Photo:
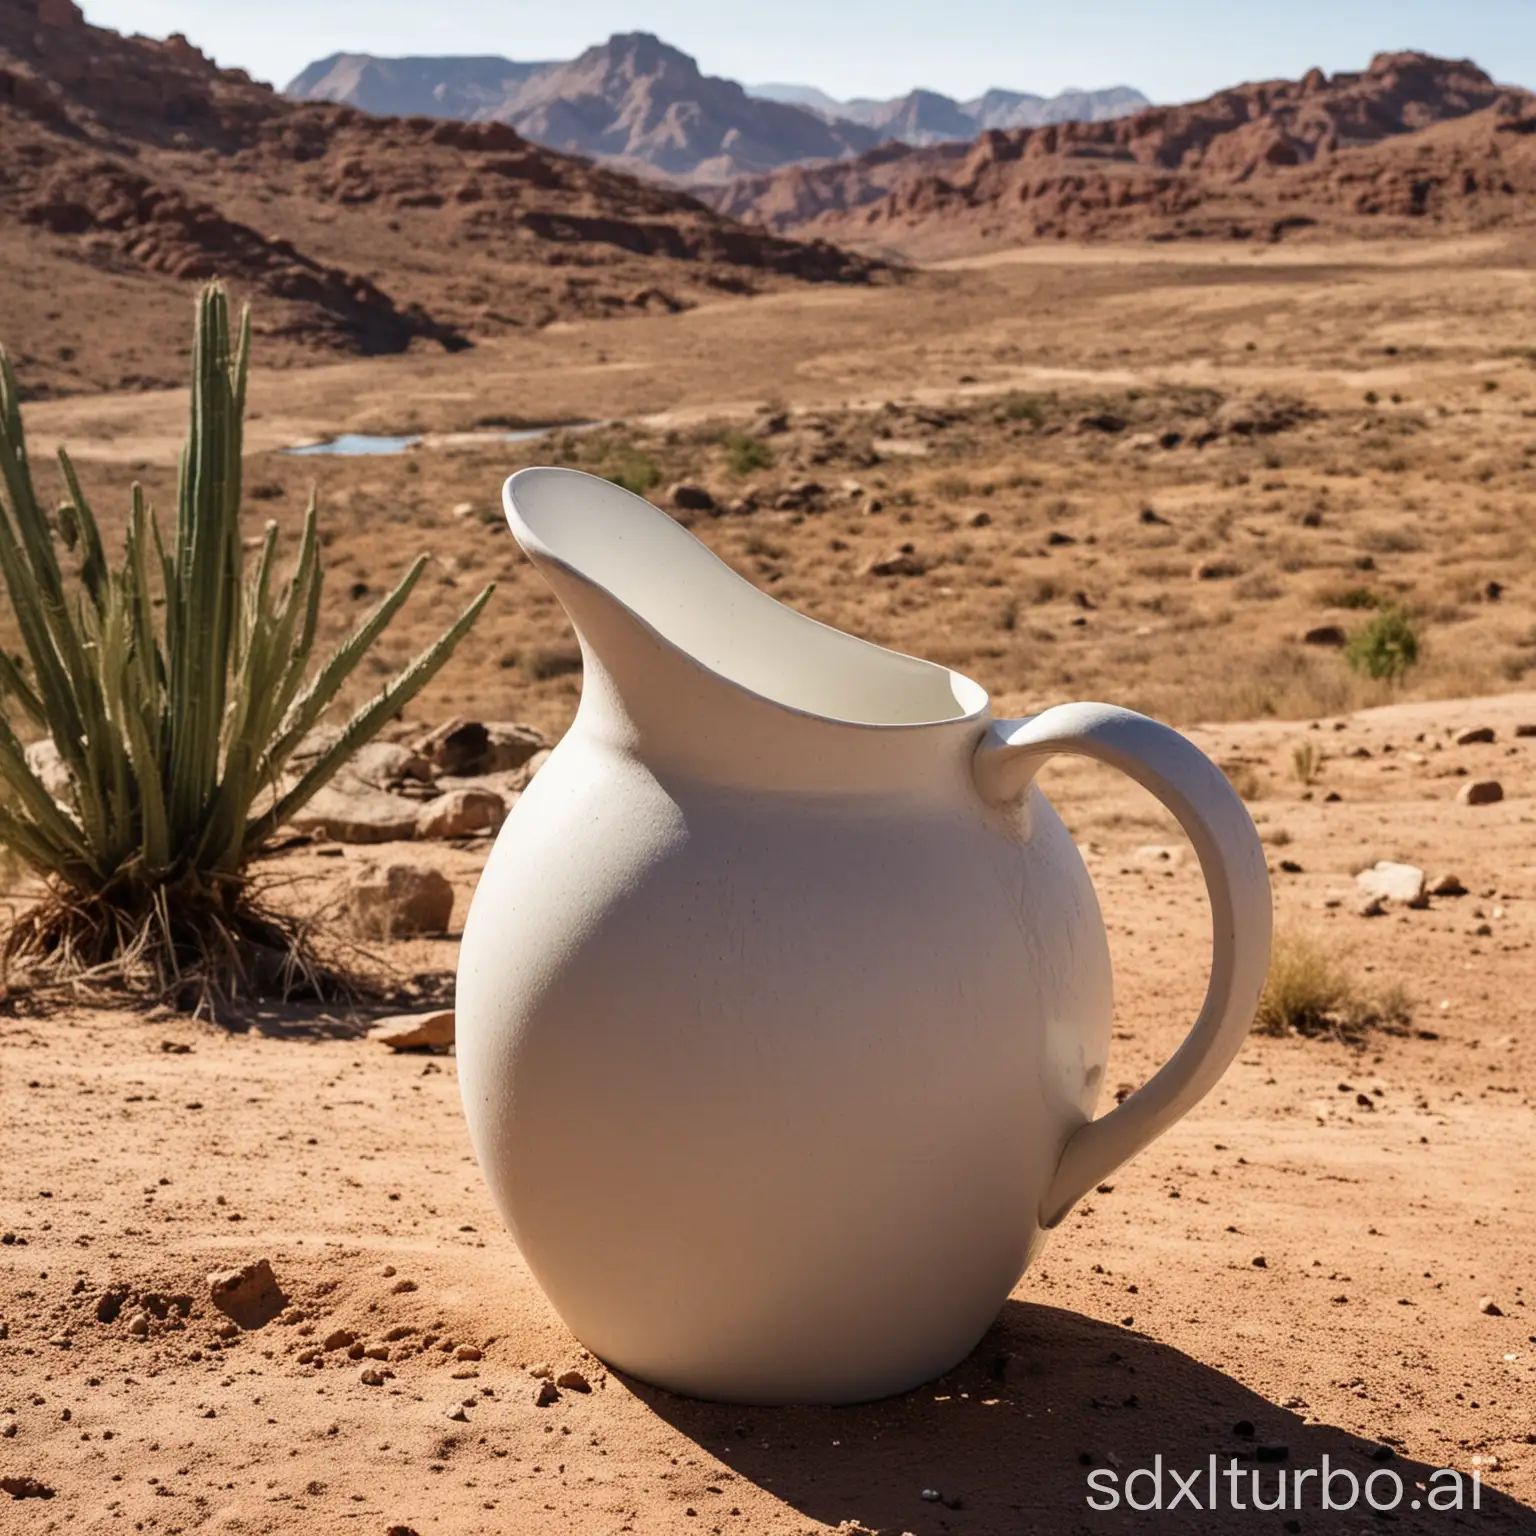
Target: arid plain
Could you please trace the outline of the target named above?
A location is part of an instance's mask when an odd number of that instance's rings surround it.
[[[177,1016],[18,1000],[0,1020],[0,1226],[0,1472],[46,1484],[54,1497],[5,1502],[6,1530],[556,1532],[1375,1530],[1373,1514],[1092,1514],[1087,1471],[1232,1456],[1396,1469],[1409,1485],[1439,1466],[1481,1475],[1481,1510],[1398,1512],[1397,1529],[1536,1530],[1536,1315],[1532,1314],[1536,876],[1532,847],[1536,558],[1536,243],[1518,233],[1411,242],[1038,246],[911,271],[894,282],[715,299],[681,314],[561,323],[473,348],[255,373],[248,433],[248,514],[293,530],[317,486],[336,636],[418,551],[433,561],[393,655],[403,658],[488,578],[499,586],[484,621],[411,718],[521,720],[557,736],[575,710],[581,670],[564,617],[506,533],[499,485],[520,464],[556,461],[623,478],[671,509],[678,483],[709,492],[675,515],[772,595],[836,626],[969,672],[1009,715],[1070,698],[1109,698],[1184,725],[1239,784],[1270,851],[1280,928],[1330,945],[1361,988],[1408,1004],[1358,1036],[1255,1036],[1213,1097],[1070,1217],[967,1365],[910,1397],[857,1409],[748,1411],[673,1400],[586,1359],[541,1300],[477,1178],[457,1104],[452,1058],[391,1055],[349,1017],[283,1009],[223,1029]],[[1209,932],[1197,873],[1174,826],[1141,792],[1098,770],[1060,765],[1046,779],[1098,881],[1118,968],[1114,1085],[1136,1084],[1171,1052],[1200,1001]],[[174,392],[61,398],[27,408],[34,453],[67,441],[111,533],[135,478],[166,503],[185,399]],[[1424,653],[1402,684],[1361,681],[1331,641],[1394,604],[1415,623]],[[207,1274],[266,1258],[292,1309],[262,1327],[231,1330],[209,1304]],[[1361,917],[1354,873],[1386,858],[1456,877],[1466,893]],[[311,843],[269,861],[295,902],[320,910],[346,863],[382,851]],[[373,949],[387,983],[441,996],[457,954],[452,935]],[[397,456],[295,457],[282,450],[344,432],[425,435]],[[488,845],[468,838],[429,853],[454,883],[456,933]],[[98,1320],[99,1299],[122,1291],[148,1314],[144,1332]],[[542,1366],[589,1380],[538,1407]],[[511,443],[498,435],[551,422],[600,424]],[[1470,780],[1500,781],[1498,804],[1457,803]],[[600,1134],[571,1103],[568,1136]]]

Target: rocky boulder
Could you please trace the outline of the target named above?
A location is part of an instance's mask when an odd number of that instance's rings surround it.
[[[294,830],[346,843],[369,844],[412,840],[416,835],[418,805],[414,801],[367,787],[353,793],[329,784],[320,790],[290,821]]]
[[[483,832],[493,832],[499,829],[508,811],[506,799],[494,790],[476,787],[452,789],[421,805],[416,812],[415,837],[423,839],[464,837]]]
[[[543,734],[530,726],[509,722],[483,722],[456,718],[430,731],[415,743],[416,751],[428,761],[436,775],[460,778],[474,777],[517,769],[551,744]]]
[[[358,931],[368,938],[387,939],[447,932],[451,920],[454,898],[452,886],[440,872],[427,866],[402,861],[362,866],[352,875],[346,890],[346,907]]]

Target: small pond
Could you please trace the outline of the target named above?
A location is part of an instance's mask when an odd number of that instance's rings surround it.
[[[344,433],[325,441],[288,448],[281,451],[292,456],[340,455],[345,456],[396,455],[420,445],[464,446],[531,441],[561,430],[587,430],[601,423],[580,421],[504,431],[398,435]]]

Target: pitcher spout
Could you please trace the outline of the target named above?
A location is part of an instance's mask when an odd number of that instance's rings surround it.
[[[878,647],[801,615],[760,592],[658,508],[603,479],[572,470],[534,467],[506,481],[504,503],[513,535],[552,587],[578,633],[585,673],[578,722],[656,763],[673,762],[693,768],[725,747],[738,777],[744,745],[765,770],[814,738],[820,745],[886,736],[880,749],[887,758],[899,758],[901,749],[884,733],[934,731],[974,741],[989,715],[987,695],[975,682],[940,666]]]

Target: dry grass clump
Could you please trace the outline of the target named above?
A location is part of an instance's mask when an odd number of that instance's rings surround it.
[[[1406,991],[1397,983],[1378,989],[1369,988],[1355,972],[1344,949],[1300,928],[1281,929],[1275,936],[1269,972],[1256,1015],[1255,1030],[1266,1035],[1332,1036],[1343,1039],[1355,1038],[1374,1027],[1405,1025],[1411,1017],[1412,1007]]]

